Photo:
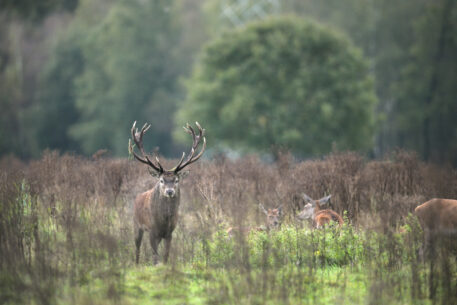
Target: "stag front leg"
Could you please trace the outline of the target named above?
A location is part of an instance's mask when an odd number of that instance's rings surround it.
[[[140,263],[139,262],[140,249],[143,235],[144,231],[143,229],[136,227],[135,228],[135,236],[136,254],[136,264]]]
[[[165,238],[165,247],[164,262],[167,263],[168,261],[169,254],[171,246],[172,237],[170,234],[170,236]]]
[[[158,262],[159,257],[158,253],[158,249],[161,239],[160,237],[156,236],[152,233],[150,233],[150,242],[153,253],[153,263],[155,266]]]

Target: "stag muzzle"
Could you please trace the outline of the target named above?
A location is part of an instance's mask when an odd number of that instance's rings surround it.
[[[169,188],[165,190],[165,196],[171,198],[173,198],[174,197],[176,193],[174,189],[170,188]]]

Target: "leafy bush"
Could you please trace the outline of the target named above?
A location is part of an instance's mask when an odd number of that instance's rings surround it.
[[[360,52],[343,35],[316,23],[288,16],[249,24],[244,28],[231,31],[209,43],[203,52],[201,61],[188,82],[188,98],[179,110],[177,117],[179,126],[192,118],[203,121],[211,133],[207,135],[212,143],[241,148],[267,149],[285,147],[298,154],[315,155],[330,151],[334,148],[343,149],[368,149],[372,145],[374,126],[374,108],[376,101],[372,79],[368,75],[367,65]],[[232,132],[240,127],[250,132]]]

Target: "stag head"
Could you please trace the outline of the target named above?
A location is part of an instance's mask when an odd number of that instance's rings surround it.
[[[205,131],[196,121],[196,125],[198,129],[198,134],[196,134],[193,128],[188,123],[184,128],[185,131],[191,135],[193,139],[193,143],[189,154],[186,159],[186,154],[184,151],[181,158],[177,165],[171,169],[167,170],[163,168],[158,157],[155,157],[155,162],[153,162],[148,154],[144,152],[143,141],[143,137],[146,132],[151,126],[150,124],[145,124],[139,132],[136,126],[136,120],[133,124],[131,131],[132,138],[129,142],[129,152],[133,155],[135,159],[148,166],[149,171],[152,176],[159,178],[159,185],[160,195],[165,197],[172,198],[179,195],[179,185],[180,179],[184,178],[188,173],[188,171],[181,171],[187,166],[197,161],[202,156],[206,146],[206,139],[204,136]],[[202,140],[203,142],[202,147],[199,153],[195,155],[197,149]],[[141,154],[141,156],[135,152],[134,147],[135,145]],[[133,145],[131,140],[135,143]]]

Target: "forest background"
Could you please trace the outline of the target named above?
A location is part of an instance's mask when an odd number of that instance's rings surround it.
[[[185,146],[177,131],[187,121],[200,119],[192,116],[206,101],[197,101],[196,96],[218,102],[218,96],[200,94],[206,80],[199,71],[208,66],[207,56],[213,46],[218,53],[228,46],[216,42],[227,42],[227,33],[246,30],[252,22],[268,21],[281,15],[294,16],[294,20],[311,20],[342,39],[347,39],[356,50],[354,56],[364,62],[368,81],[362,115],[358,115],[359,108],[334,109],[358,114],[338,121],[330,103],[326,103],[325,84],[318,94],[321,112],[310,117],[298,117],[304,124],[290,127],[274,123],[295,121],[292,110],[278,117],[258,116],[259,109],[253,107],[245,109],[247,119],[256,117],[259,126],[270,126],[270,134],[254,134],[259,141],[241,137],[241,129],[256,130],[244,120],[224,120],[238,114],[234,101],[220,117],[208,122],[200,120],[207,130],[213,152],[250,150],[263,153],[283,149],[290,150],[301,159],[344,149],[358,150],[372,157],[380,157],[397,147],[417,151],[423,160],[457,165],[457,85],[457,4],[451,0],[405,0],[400,2],[389,0],[335,0],[237,1],[203,0],[161,1],[69,0],[25,1],[2,1],[0,7],[0,156],[13,154],[23,159],[38,158],[45,149],[89,155],[106,148],[112,156],[127,156],[127,142],[132,121],[153,123],[147,142],[168,157],[178,157]],[[243,79],[242,86],[235,87],[236,92],[251,94],[260,81],[255,77]],[[267,104],[269,113],[280,113],[281,100],[271,95]],[[293,75],[287,75],[283,83],[278,79],[274,92],[286,92]],[[229,96],[232,101],[243,100],[245,96]],[[270,47],[281,49],[277,39]],[[352,133],[351,129],[367,131],[362,134]],[[309,134],[301,132],[310,125]],[[215,70],[223,71],[223,63]],[[290,44],[285,43],[286,48],[293,49]],[[298,101],[310,102],[298,97]],[[345,77],[336,75],[337,80]]]

